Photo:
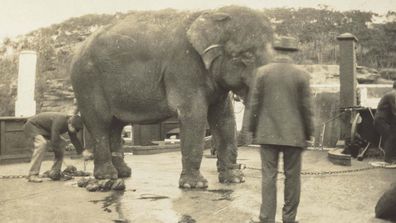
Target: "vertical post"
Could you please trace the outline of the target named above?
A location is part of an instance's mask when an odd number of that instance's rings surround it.
[[[339,68],[340,72],[340,108],[352,107],[357,105],[356,88],[357,88],[356,69],[356,59],[355,46],[358,39],[353,35],[349,33],[344,33],[337,37],[338,42],[339,40],[340,54],[340,64]],[[341,139],[345,139],[350,137],[351,129],[351,112],[347,111],[341,118]]]
[[[22,51],[19,57],[19,67],[18,78],[17,97],[15,105],[15,116],[19,117],[24,116],[30,116],[36,114],[36,103],[34,99],[35,84],[36,68],[37,55],[35,51]]]

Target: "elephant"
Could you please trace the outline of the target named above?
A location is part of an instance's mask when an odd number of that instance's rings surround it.
[[[229,92],[233,92],[243,98],[248,96],[249,84],[253,77],[255,68],[267,63],[269,59],[269,45],[273,37],[273,32],[269,20],[261,13],[249,8],[238,6],[226,6],[221,8],[194,12],[166,10],[133,13],[122,20],[104,27],[87,38],[73,58],[71,68],[71,82],[82,118],[95,143],[94,156],[94,176],[98,179],[113,179],[131,176],[131,170],[125,162],[121,142],[121,131],[126,124],[152,124],[177,116],[180,124],[180,142],[182,158],[182,169],[178,185],[182,188],[206,188],[208,183],[200,171],[203,154],[204,136],[207,123],[216,144],[219,180],[222,183],[239,183],[244,181],[244,176],[237,163],[236,127],[231,98]]]

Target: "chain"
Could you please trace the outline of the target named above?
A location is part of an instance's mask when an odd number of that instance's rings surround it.
[[[303,171],[302,170],[301,175],[306,175],[319,176],[328,175],[343,174],[347,173],[360,172],[374,169],[383,168],[385,168],[381,166],[369,166],[371,167],[366,167],[362,168],[347,170],[327,171]],[[0,175],[0,179],[12,179],[25,178],[28,176],[24,175]],[[260,171],[263,169],[259,168],[249,167],[244,167],[244,169],[256,170]],[[279,174],[284,174],[284,171],[278,171]]]
[[[3,179],[17,179],[26,178],[29,176],[25,175],[0,175],[0,180]],[[86,171],[86,160],[84,160],[84,171]],[[67,163],[64,161],[62,161],[65,166],[67,166]]]
[[[383,168],[385,167],[377,166],[371,166],[369,167],[362,168],[347,170],[328,171],[303,171],[302,170],[301,175],[306,175],[319,176],[328,175],[343,174],[348,173],[365,171],[373,169]],[[263,170],[260,168],[246,167],[246,169],[257,170],[261,170],[259,171]],[[284,171],[278,171],[279,174],[284,174]]]
[[[27,176],[25,175],[0,175],[0,179],[16,179],[23,178],[27,178]]]

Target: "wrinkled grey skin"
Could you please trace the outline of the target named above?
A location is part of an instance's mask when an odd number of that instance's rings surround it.
[[[207,187],[207,181],[200,173],[206,121],[208,122],[218,151],[218,169],[220,182],[243,182],[243,173],[237,169],[236,161],[237,155],[235,120],[231,100],[228,94],[230,90],[244,98],[248,91],[248,84],[253,75],[253,70],[266,62],[265,45],[272,40],[272,32],[268,20],[259,13],[243,7],[230,6],[216,10],[196,13],[171,11],[145,12],[137,13],[116,24],[103,28],[87,40],[73,60],[71,71],[71,79],[78,105],[86,126],[95,140],[96,146],[94,153],[94,176],[99,179],[126,177],[131,176],[131,170],[122,159],[121,132],[126,123],[139,124],[156,123],[177,115],[180,122],[182,159],[182,170],[179,183],[180,187]]]

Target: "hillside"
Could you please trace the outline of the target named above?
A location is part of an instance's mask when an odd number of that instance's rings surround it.
[[[356,11],[342,13],[325,9],[274,9],[262,11],[271,18],[276,34],[287,34],[297,36],[301,42],[301,49],[299,63],[304,64],[308,71],[315,72],[313,83],[327,82],[326,76],[337,79],[337,68],[330,64],[337,64],[338,46],[334,36],[349,30],[360,39],[360,46],[358,50],[358,64],[375,68],[375,69],[364,69],[364,74],[370,76],[374,81],[379,77],[376,69],[393,68],[396,60],[396,54],[392,51],[393,47],[392,35],[396,34],[395,21],[383,24],[375,24],[371,22],[376,14]],[[12,116],[14,112],[16,89],[18,56],[21,50],[34,50],[38,52],[36,91],[35,95],[38,112],[45,111],[69,111],[73,98],[73,93],[70,85],[68,69],[73,50],[91,34],[99,28],[123,18],[128,14],[119,13],[111,15],[105,14],[99,15],[93,14],[67,20],[62,23],[39,29],[14,39],[6,39],[0,46],[0,116]],[[321,21],[322,13],[327,13],[328,17],[326,21]],[[128,12],[132,13],[141,13],[144,17],[144,12]],[[324,67],[318,64],[329,64]]]
[[[9,106],[0,106],[0,115],[4,116],[13,115],[16,93],[18,56],[20,51],[25,49],[34,50],[38,53],[36,85],[36,90],[35,95],[38,111],[48,111],[55,105],[50,101],[65,100],[65,103],[71,103],[73,97],[68,74],[68,68],[73,50],[92,33],[99,28],[115,20],[119,19],[123,15],[117,14],[115,15],[88,15],[70,19],[62,23],[53,25],[52,26],[40,29],[14,39],[5,40],[3,44],[0,48],[0,75],[1,79],[0,90],[0,104]],[[7,95],[7,97],[2,96]]]

